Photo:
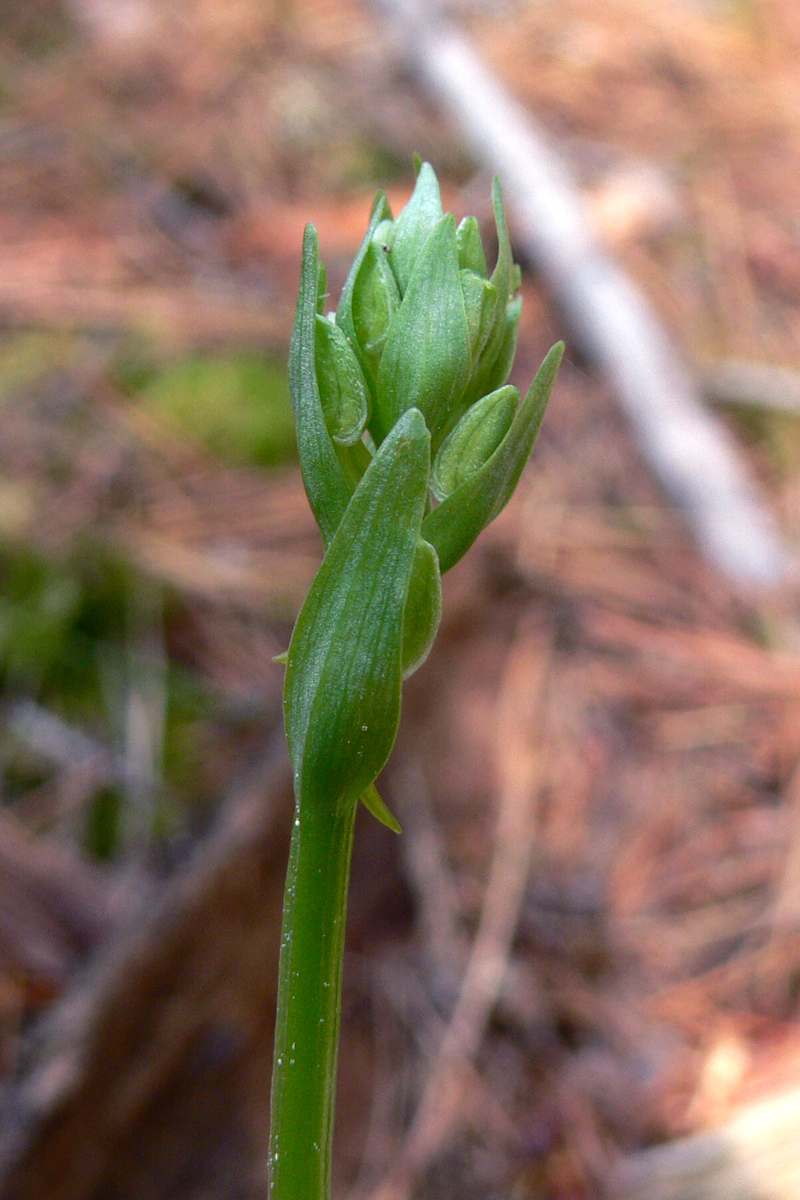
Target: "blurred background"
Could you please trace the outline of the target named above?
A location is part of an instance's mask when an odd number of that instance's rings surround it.
[[[266,1140],[280,910],[292,799],[281,721],[282,651],[322,551],[297,472],[286,368],[304,222],[317,224],[334,300],[361,239],[375,187],[386,187],[396,213],[413,188],[413,152],[435,164],[449,209],[478,215],[491,248],[490,162],[463,118],[401,45],[417,16],[342,0],[3,0],[0,28],[0,1195],[11,1200],[248,1200],[267,1197]],[[511,196],[511,232],[526,271],[515,382],[524,389],[549,345],[563,335],[569,350],[533,460],[513,502],[446,580],[443,629],[428,664],[407,686],[401,734],[383,786],[405,830],[397,839],[363,812],[357,833],[347,947],[334,1189],[337,1200],[702,1200],[787,1200],[800,1194],[800,630],[794,576],[746,589],[702,548],[616,401],[619,397],[530,252]],[[625,275],[653,315],[791,563],[800,537],[800,12],[794,0],[452,0],[427,39],[454,29],[541,129],[581,199],[587,236]]]

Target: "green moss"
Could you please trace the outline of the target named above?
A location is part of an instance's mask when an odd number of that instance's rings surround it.
[[[21,331],[0,339],[0,400],[11,397],[34,386],[51,373],[64,370],[79,365],[82,356],[86,354],[86,344],[68,332],[56,331]]]
[[[171,620],[180,621],[180,600],[171,596],[139,611],[132,623],[131,609],[141,591],[159,586],[144,580],[127,562],[87,546],[68,563],[44,558],[23,544],[0,543],[0,689],[18,699],[27,698],[108,749],[120,764],[125,747],[125,717],[135,673],[142,671],[142,648],[154,636],[167,636]],[[182,835],[197,808],[214,802],[204,781],[204,766],[216,709],[215,694],[202,678],[170,659],[166,661],[163,759],[155,766],[161,778],[151,815],[149,833],[155,845]],[[124,832],[130,821],[126,806],[131,800],[119,783],[100,787],[86,808],[84,839],[87,849],[101,858],[111,858],[121,851]],[[0,773],[6,802],[18,800],[52,776],[53,764],[0,724]]]
[[[2,554],[2,582],[0,586],[0,668],[7,685],[36,691],[64,654],[80,603],[80,588],[73,574],[59,566],[45,563],[34,555],[21,551]]]
[[[179,424],[184,433],[200,441],[222,460],[233,465],[273,466],[294,457],[296,445],[286,369],[283,364],[254,353],[242,353],[224,356],[195,355],[158,372],[142,383],[138,398],[150,411],[167,416]]]
[[[119,842],[121,798],[119,792],[114,789],[104,789],[95,798],[89,811],[84,834],[84,842],[86,850],[95,857],[102,860],[107,860],[114,857]]]

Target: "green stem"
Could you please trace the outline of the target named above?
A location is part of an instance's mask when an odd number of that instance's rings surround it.
[[[341,984],[348,887],[356,804],[351,802],[341,813],[336,805],[305,805],[305,811],[296,810],[286,884],[281,946],[276,1033],[273,1069],[270,1150],[271,1200],[329,1200],[331,1151],[341,1000]]]

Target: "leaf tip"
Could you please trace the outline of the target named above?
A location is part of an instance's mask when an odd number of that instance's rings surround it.
[[[396,834],[402,834],[402,828],[381,797],[373,782],[360,796],[361,801],[367,809],[377,820]]]

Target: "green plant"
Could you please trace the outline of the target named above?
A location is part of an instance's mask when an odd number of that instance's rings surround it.
[[[500,189],[493,185],[499,257],[490,277],[476,219],[456,220],[443,212],[438,182],[430,165],[420,163],[414,195],[394,221],[384,195],[378,193],[367,232],[347,280],[335,315],[325,315],[326,279],[313,226],[306,227],[299,296],[290,357],[290,382],[303,480],[326,546],[326,554],[299,615],[285,659],[285,722],[294,778],[296,805],[285,898],[272,1095],[271,1200],[328,1200],[347,887],[355,816],[359,800],[395,832],[400,830],[374,785],[389,756],[399,723],[402,680],[425,661],[441,616],[441,573],[452,567],[509,500],[532,449],[563,351],[560,344],[550,351],[523,401],[516,388],[504,385],[512,363],[520,312],[519,271],[512,260]]]

